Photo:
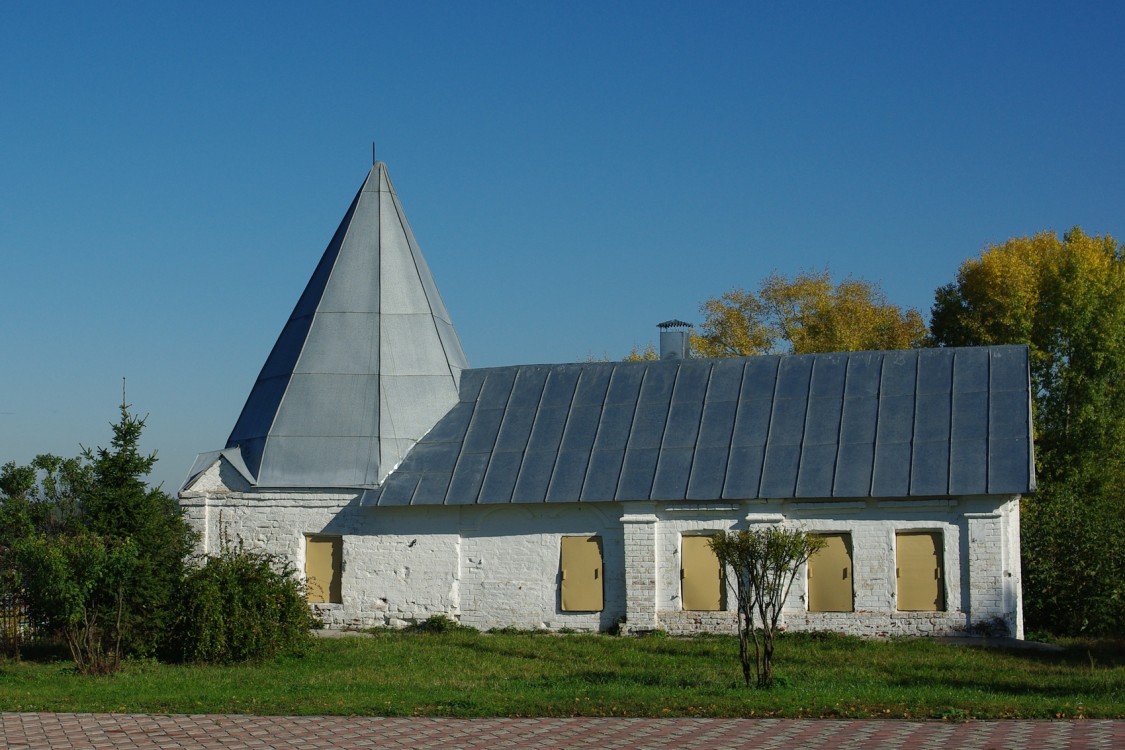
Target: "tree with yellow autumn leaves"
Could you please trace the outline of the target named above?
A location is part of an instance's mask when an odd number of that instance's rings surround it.
[[[754,293],[738,287],[705,301],[699,308],[704,317],[700,333],[692,334],[690,344],[694,357],[750,356],[768,354],[800,354],[831,351],[855,351],[911,348],[927,345],[927,330],[922,316],[916,309],[903,309],[889,302],[878,284],[850,277],[835,285],[828,271],[800,273],[791,278],[775,273],[766,278]],[[651,344],[635,348],[624,359],[630,361],[658,359],[656,349]]]
[[[923,345],[926,338],[925,322],[917,310],[900,308],[888,301],[878,285],[864,280],[849,278],[834,285],[828,271],[800,273],[791,279],[775,273],[766,278],[755,293],[736,288],[703,303],[701,310],[704,316],[701,333],[692,338],[693,350],[703,357],[738,356],[781,353],[799,354],[830,351],[855,351],[910,348]]]
[[[954,282],[937,290],[931,318],[931,336],[938,345],[1029,344],[1034,405],[1038,492],[1023,501],[1022,537],[1025,604],[1029,626],[1064,633],[1119,633],[1125,620],[1125,258],[1122,247],[1110,236],[1088,236],[1077,227],[1060,239],[1056,233],[1045,232],[992,246],[962,264]]]
[[[706,357],[1025,343],[1030,349],[1038,492],[1021,503],[1025,611],[1028,629],[1066,633],[1121,633],[1125,617],[1125,248],[1109,236],[1089,236],[1077,227],[1061,237],[1046,231],[991,246],[961,265],[953,282],[936,290],[928,333],[920,312],[891,305],[877,284],[849,278],[835,285],[827,272],[805,272],[791,278],[772,273],[753,292],[737,288],[703,302],[701,331],[690,338],[694,355]],[[652,346],[635,350],[627,359],[656,359]]]

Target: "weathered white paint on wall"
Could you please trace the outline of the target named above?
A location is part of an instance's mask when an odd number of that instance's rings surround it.
[[[624,555],[616,508],[611,504],[537,504],[506,506],[467,506],[445,509],[459,513],[464,544],[462,586],[464,593],[460,622],[482,629],[510,626],[524,628],[603,630],[609,628],[624,611],[624,578],[609,572],[622,570]],[[560,537],[565,536],[596,536],[602,540],[604,609],[600,612],[563,612],[560,606]]]
[[[329,627],[403,626],[438,613],[476,628],[511,627],[542,629],[605,630],[627,615],[628,630],[664,629],[674,633],[735,630],[734,612],[684,612],[679,601],[681,537],[777,522],[815,532],[843,532],[852,536],[855,613],[808,613],[804,570],[800,572],[785,609],[784,622],[791,629],[829,629],[862,635],[949,634],[1004,624],[1010,633],[1022,637],[1017,497],[971,497],[948,500],[701,503],[557,503],[381,508],[359,507],[360,491],[254,491],[211,468],[180,496],[185,515],[202,536],[204,551],[217,552],[224,539],[273,552],[303,572],[305,534],[334,534],[343,537],[342,604],[314,606]],[[896,611],[895,533],[904,530],[928,530],[942,534],[947,612],[924,613]],[[605,605],[601,613],[562,612],[559,600],[559,538],[568,535],[596,535],[602,537]],[[734,607],[734,595],[728,594],[728,611]]]
[[[655,503],[637,503],[618,506],[621,513],[621,533],[624,539],[625,551],[624,567],[622,571],[626,584],[626,609],[625,616],[628,629],[635,631],[654,630],[659,627],[658,615],[659,607],[658,598],[659,582],[666,572],[661,570],[659,543],[659,518],[655,512]]]

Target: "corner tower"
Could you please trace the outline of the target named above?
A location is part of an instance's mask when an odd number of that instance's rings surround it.
[[[460,373],[468,364],[452,322],[382,162],[375,163],[336,231],[264,365],[222,453],[228,456],[237,449],[252,481],[259,487],[371,487],[379,484],[423,435],[457,402]]]

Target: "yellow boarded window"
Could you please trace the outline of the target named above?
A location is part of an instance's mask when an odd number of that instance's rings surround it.
[[[818,612],[849,612],[854,610],[853,596],[852,546],[850,534],[837,533],[817,535],[826,542],[825,546],[810,558],[808,564],[808,610]]]
[[[939,532],[901,532],[896,534],[896,549],[897,607],[898,611],[943,611],[945,607],[943,574],[942,537]]]
[[[604,602],[603,585],[602,550],[601,538],[597,536],[567,536],[561,538],[560,564],[561,582],[561,610],[566,611],[602,611]]]
[[[342,560],[342,538],[337,536],[306,536],[306,554],[305,571],[308,588],[308,601],[312,603],[342,603],[341,582]]]
[[[683,610],[704,611],[716,611],[725,609],[725,594],[718,560],[710,546],[710,536],[683,536],[681,548],[681,586],[682,606]]]

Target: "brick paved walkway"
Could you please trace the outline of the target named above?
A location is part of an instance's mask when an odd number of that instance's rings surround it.
[[[714,719],[613,719],[591,718],[536,719],[471,719],[343,717],[265,717],[241,715],[164,715],[1,713],[0,742],[8,750],[123,748],[135,750],[251,750],[270,748],[303,748],[309,750],[356,750],[368,748],[466,750],[553,750],[565,748],[709,748],[760,748],[764,750],[787,750],[793,748],[831,748],[835,750],[859,750],[870,748],[988,750],[1125,749],[1125,721],[1092,720],[1059,722],[1023,721],[973,722],[954,724],[935,722]]]

